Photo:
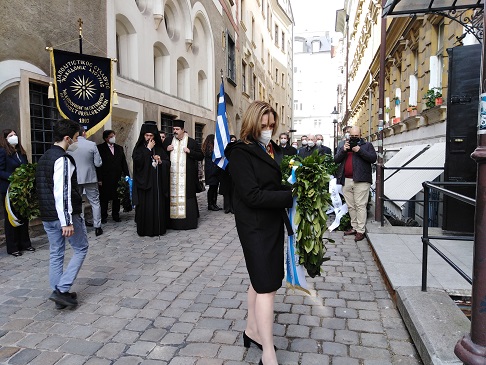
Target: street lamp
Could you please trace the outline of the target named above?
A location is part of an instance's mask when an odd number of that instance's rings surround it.
[[[334,153],[337,149],[337,144],[338,146],[337,139],[337,127],[338,121],[337,116],[338,118],[339,113],[336,108],[335,106],[333,112],[331,112],[331,115],[333,119],[334,133]]]

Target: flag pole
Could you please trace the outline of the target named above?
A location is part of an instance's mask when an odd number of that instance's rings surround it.
[[[83,43],[82,38],[83,40],[82,31],[82,26],[83,22],[81,18],[78,19],[79,29],[79,53],[82,54],[83,54],[83,50],[82,49]]]

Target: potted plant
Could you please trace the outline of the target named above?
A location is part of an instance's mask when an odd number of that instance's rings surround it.
[[[394,101],[395,105],[399,105],[400,104],[400,100],[398,96],[396,96],[390,100]]]
[[[442,105],[443,100],[442,97],[441,89],[437,87],[436,87],[429,89],[426,93],[423,98],[425,102],[427,108],[431,108],[437,105]]]
[[[408,115],[409,117],[414,116],[417,114],[417,106],[415,105],[409,105],[407,108]]]

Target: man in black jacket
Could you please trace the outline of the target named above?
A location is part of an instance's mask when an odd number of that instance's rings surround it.
[[[369,194],[369,190],[372,182],[372,170],[371,165],[376,161],[377,157],[375,150],[372,144],[361,138],[361,132],[359,127],[355,126],[350,129],[350,139],[345,141],[344,145],[338,149],[334,159],[336,163],[340,163],[337,174],[337,180],[339,184],[343,185],[343,193],[348,209],[350,215],[352,228],[344,233],[344,235],[355,235],[355,241],[359,241],[364,239],[365,228],[367,216],[367,206]]]
[[[287,133],[281,133],[279,137],[280,143],[280,147],[282,151],[284,156],[287,155],[295,155],[297,154],[297,150],[293,147],[290,145],[289,136]]]
[[[123,146],[116,144],[116,136],[114,130],[104,130],[103,135],[104,143],[98,145],[98,150],[102,160],[102,165],[97,168],[97,173],[99,188],[101,211],[101,223],[106,223],[108,215],[108,204],[111,199],[112,202],[112,217],[115,222],[120,222],[120,202],[117,191],[118,184],[122,176],[129,176],[129,171]]]
[[[66,150],[73,151],[77,148],[77,140],[80,128],[78,123],[65,119],[57,122],[53,128],[54,145],[40,158],[36,170],[36,185],[39,202],[40,214],[50,245],[50,254],[49,277],[50,285],[53,291],[49,299],[55,302],[58,309],[77,305],[76,293],[70,293],[69,291],[85,259],[88,249],[88,239],[84,219],[81,213],[82,209],[82,200],[77,181],[76,166],[74,158],[66,153]],[[73,251],[72,257],[64,272],[64,263],[65,241],[67,237]]]

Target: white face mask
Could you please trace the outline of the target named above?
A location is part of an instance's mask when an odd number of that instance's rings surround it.
[[[319,148],[322,144],[322,140],[317,140],[316,143],[316,144]]]
[[[308,140],[308,145],[309,147],[313,147],[315,145],[314,141],[310,140],[309,142]]]
[[[298,148],[298,144],[292,144],[292,147],[297,148]]]
[[[304,140],[301,142],[303,146],[306,146],[308,144],[307,140]]]
[[[281,146],[282,145],[286,145],[287,143],[287,139],[282,138],[283,139],[280,139]]]
[[[68,146],[67,151],[73,152],[77,150],[78,148],[78,143],[73,141],[73,143]]]
[[[10,145],[15,146],[18,144],[18,137],[17,135],[13,135],[9,137],[8,136],[7,141]]]
[[[271,139],[273,132],[273,130],[264,130],[266,131],[262,131],[260,137],[259,135],[258,141],[265,145],[266,146],[268,145]]]
[[[109,141],[110,144],[115,144],[116,140],[116,139],[114,136],[110,138]]]

